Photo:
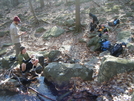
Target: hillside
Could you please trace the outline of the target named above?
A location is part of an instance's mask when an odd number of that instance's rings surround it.
[[[121,22],[119,26],[111,28],[110,32],[108,33],[109,37],[109,41],[113,44],[117,42],[116,38],[121,29],[123,31],[128,31],[132,34],[129,39],[133,38],[134,32],[134,0],[98,0],[100,1],[94,0],[95,1],[89,0],[85,0],[81,1],[80,9],[82,30],[80,33],[75,32],[74,28],[75,26],[75,7],[74,2],[75,1],[71,0],[66,3],[60,0],[55,1],[51,1],[50,5],[46,3],[44,8],[40,8],[39,2],[33,2],[33,6],[37,17],[39,21],[39,25],[34,22],[34,18],[30,10],[29,6],[28,1],[24,0],[23,3],[19,4],[17,7],[9,8],[5,6],[0,9],[1,13],[0,18],[0,49],[1,47],[0,56],[5,57],[14,55],[13,50],[13,45],[11,45],[11,41],[9,33],[9,27],[11,23],[14,16],[17,15],[21,18],[22,22],[21,27],[20,25],[20,30],[28,33],[22,37],[22,45],[25,46],[28,51],[41,52],[45,52],[43,51],[49,52],[53,50],[58,50],[62,52],[64,59],[66,54],[73,59],[77,60],[82,65],[89,61],[93,60],[93,62],[97,60],[93,68],[94,72],[93,76],[94,80],[92,81],[83,81],[78,78],[76,84],[78,83],[77,91],[73,93],[70,97],[64,98],[67,99],[75,98],[77,99],[82,99],[81,95],[87,97],[87,95],[81,91],[87,91],[95,95],[99,96],[97,101],[130,101],[132,93],[134,89],[134,80],[133,78],[134,72],[120,74],[115,77],[108,82],[106,82],[99,84],[95,81],[98,74],[99,68],[101,64],[102,57],[98,57],[100,53],[92,51],[86,44],[90,39],[88,36],[92,33],[89,32],[89,23],[92,21],[89,17],[89,12],[95,14],[98,18],[101,24],[106,24],[115,18],[119,18]],[[57,37],[52,37],[44,38],[44,34],[49,30],[55,26],[64,29],[64,33]],[[131,51],[127,57],[120,57],[122,58],[133,59],[133,51]],[[134,45],[132,39],[131,44]],[[129,78],[132,79],[133,80],[129,80]],[[82,101],[78,100],[76,101]],[[83,100],[86,101],[88,100]]]

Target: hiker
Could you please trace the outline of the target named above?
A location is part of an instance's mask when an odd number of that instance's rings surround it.
[[[110,54],[113,56],[117,57],[122,54],[123,54],[124,51],[126,55],[125,49],[126,47],[126,43],[122,42],[123,43],[117,43],[112,46],[110,50]]]
[[[23,73],[29,72],[32,68],[36,68],[37,65],[39,61],[37,58],[36,60],[32,54],[31,58],[26,51],[25,47],[21,46],[20,48],[20,52],[18,56],[18,62],[20,65],[20,69],[22,72]]]
[[[89,15],[92,19],[92,23],[97,25],[98,23],[99,25],[99,22],[96,16],[97,15],[95,15],[91,13],[89,13]]]
[[[10,26],[10,34],[12,42],[15,46],[14,48],[16,52],[16,55],[15,56],[17,57],[19,53],[19,51],[21,44],[20,45],[21,41],[21,36],[27,33],[25,32],[20,33],[18,27],[18,25],[21,21],[19,17],[17,16],[15,16],[11,25]]]
[[[93,18],[92,19],[92,22],[90,24],[90,32],[93,32],[99,23],[98,19],[97,18],[94,14],[90,13],[89,12],[89,17]]]
[[[91,22],[90,25],[90,32],[93,32],[97,26],[97,25]]]
[[[111,26],[115,26],[119,24],[120,24],[120,20],[116,18],[113,20],[115,21],[109,22],[108,21],[108,25]]]

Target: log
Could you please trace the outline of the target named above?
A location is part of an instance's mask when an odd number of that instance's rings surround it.
[[[43,97],[48,99],[52,101],[57,101],[55,100],[50,98],[38,92],[38,91],[31,87],[28,87],[28,89],[30,89],[35,92],[39,95],[41,95]]]

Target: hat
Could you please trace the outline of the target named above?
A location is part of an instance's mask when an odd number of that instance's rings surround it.
[[[17,16],[15,16],[13,20],[14,21],[16,21],[21,22],[20,18]]]
[[[22,46],[20,47],[20,51],[21,51],[26,48]]]

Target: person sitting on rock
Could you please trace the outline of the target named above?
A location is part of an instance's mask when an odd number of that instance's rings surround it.
[[[20,65],[20,70],[23,71],[21,72],[25,74],[25,73],[30,71],[34,66],[35,69],[39,61],[37,58],[36,60],[32,54],[31,58],[26,51],[25,47],[21,46],[20,48],[20,52],[18,56],[18,62]]]

